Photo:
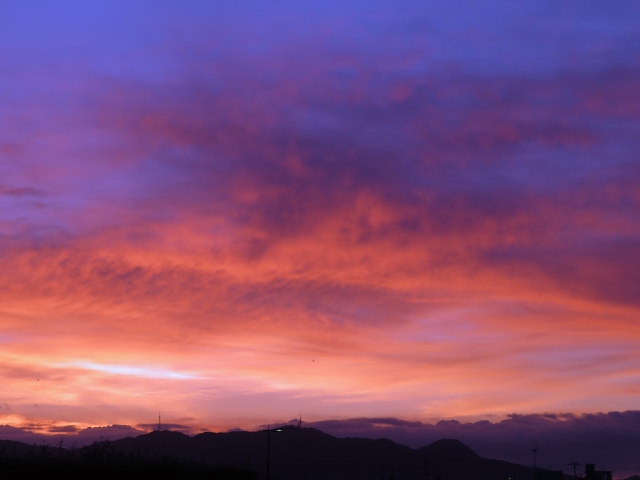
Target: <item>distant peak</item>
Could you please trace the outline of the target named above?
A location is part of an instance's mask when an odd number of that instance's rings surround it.
[[[435,456],[459,459],[468,458],[466,459],[479,458],[479,455],[468,446],[456,439],[441,439],[419,449],[418,450],[422,453]]]

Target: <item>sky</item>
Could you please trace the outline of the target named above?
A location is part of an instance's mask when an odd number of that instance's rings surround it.
[[[309,422],[380,418],[431,425],[441,421],[506,423],[528,415],[560,415],[555,421],[637,410],[640,398],[640,67],[640,3],[625,1],[352,1],[295,2],[290,0],[200,1],[0,2],[0,425],[46,434],[111,425],[152,425],[158,418],[196,431],[255,427],[302,416]]]

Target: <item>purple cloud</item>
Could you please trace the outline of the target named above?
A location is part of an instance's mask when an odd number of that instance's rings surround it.
[[[79,429],[75,426],[71,425],[61,426],[54,426],[38,425],[31,428],[21,428],[4,425],[0,425],[0,439],[17,441],[29,444],[46,445],[56,445],[60,444],[66,448],[73,446],[80,447],[92,444],[93,442],[105,440],[115,440],[127,437],[134,437],[146,433],[146,431],[123,425],[113,425],[98,427],[91,427],[84,429]]]

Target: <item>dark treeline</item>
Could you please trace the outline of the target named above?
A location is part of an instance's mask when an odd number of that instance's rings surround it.
[[[136,449],[125,452],[112,442],[106,441],[97,442],[92,445],[81,448],[69,448],[29,445],[18,442],[0,441],[0,479],[14,480],[35,479],[69,480],[92,479],[103,480],[152,478],[159,479],[257,480],[258,473],[240,466],[221,463],[211,463],[188,461],[176,458],[165,452],[143,452]]]

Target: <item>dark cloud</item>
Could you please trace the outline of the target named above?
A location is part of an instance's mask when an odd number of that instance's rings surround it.
[[[29,434],[33,433],[31,430],[7,425],[0,425],[0,434],[5,438],[16,436]]]
[[[134,437],[141,434],[146,433],[146,431],[125,425],[108,425],[110,426],[90,427],[77,432],[78,437],[84,439],[85,442],[98,440],[99,438],[113,440],[125,437]]]
[[[74,425],[67,425],[65,426],[57,426],[51,427],[47,430],[52,433],[75,433],[79,431],[79,429]]]
[[[126,437],[133,437],[147,432],[129,426],[121,425],[112,425],[100,427],[91,427],[84,429],[79,429],[73,425],[52,426],[48,425],[37,425],[27,428],[19,428],[6,425],[0,427],[0,438],[2,439],[18,441],[29,444],[35,444],[56,445],[62,442],[62,446],[69,447],[73,445],[80,447],[91,444],[96,441],[107,440],[114,440]]]
[[[640,299],[637,293],[640,288],[640,238],[594,238],[584,237],[573,241],[568,245],[545,248],[533,247],[507,247],[485,253],[485,260],[497,268],[519,268],[523,271],[535,272],[558,288],[562,288],[579,297],[593,298],[613,304],[639,306]]]
[[[35,197],[42,197],[47,194],[42,190],[29,187],[15,188],[10,188],[0,185],[0,195],[4,195],[16,197],[22,197],[26,196]]]

